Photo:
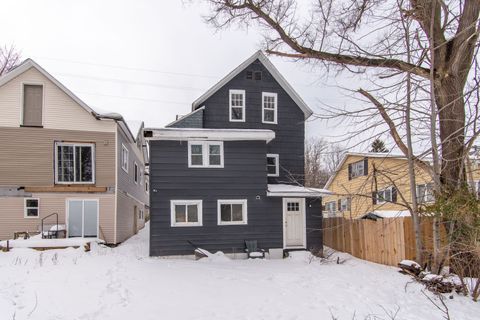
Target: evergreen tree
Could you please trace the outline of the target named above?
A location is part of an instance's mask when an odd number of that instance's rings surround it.
[[[379,153],[385,153],[390,151],[386,148],[384,141],[380,140],[382,139],[376,138],[372,143],[370,152]]]

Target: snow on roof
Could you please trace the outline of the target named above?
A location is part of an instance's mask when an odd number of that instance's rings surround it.
[[[381,218],[393,218],[404,217],[408,217],[412,214],[407,210],[375,210],[370,212],[369,212],[364,215],[359,218],[361,218],[365,217],[369,215],[373,215],[378,217]]]
[[[134,136],[136,138],[143,125],[143,121],[139,120],[126,120],[125,122]]]
[[[193,128],[147,128],[144,129],[147,140],[186,140],[190,139],[205,140],[233,141],[252,140],[264,140],[268,143],[275,138],[275,132],[271,130],[259,129],[215,129]]]
[[[257,59],[261,61],[261,62],[274,78],[287,93],[294,101],[304,113],[305,119],[308,119],[313,113],[313,112],[293,88],[280,73],[267,57],[259,50],[241,64],[201,96],[193,102],[192,106],[192,110],[195,110],[201,104],[237,75]]]
[[[331,192],[325,189],[313,188],[295,185],[281,184],[268,184],[267,196],[276,196],[280,197],[287,196],[310,197],[319,197],[331,194]]]

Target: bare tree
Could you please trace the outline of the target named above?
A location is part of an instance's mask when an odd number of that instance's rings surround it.
[[[324,187],[329,178],[333,175],[345,151],[344,151],[343,147],[336,143],[331,143],[322,138],[311,138],[306,141],[305,150],[305,186],[319,188]]]
[[[1,76],[7,73],[15,67],[20,63],[20,53],[16,50],[14,46],[6,47],[8,46],[2,46],[4,47],[0,47],[0,76]]]
[[[466,154],[465,137],[466,116],[464,92],[478,42],[480,2],[473,0],[409,0],[400,7],[393,1],[363,0],[329,0],[313,2],[308,15],[301,15],[297,1],[291,0],[210,0],[214,12],[206,19],[218,29],[234,24],[250,27],[256,25],[263,30],[264,44],[267,53],[307,61],[319,61],[327,67],[336,67],[357,72],[374,69],[390,72],[390,76],[408,73],[431,83],[439,129],[440,151],[442,157],[440,175],[442,188],[449,190],[455,189],[465,181],[464,159]],[[400,16],[406,17],[415,24],[415,45],[411,61],[406,61],[405,46],[392,31],[400,29]],[[408,148],[399,135],[392,138],[407,157]],[[395,126],[394,122],[387,113],[383,117],[388,126]],[[358,91],[373,103],[373,95],[365,90]],[[372,30],[381,35],[380,39],[371,36]]]

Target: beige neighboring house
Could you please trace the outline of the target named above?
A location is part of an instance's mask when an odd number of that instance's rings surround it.
[[[411,191],[408,170],[408,162],[406,157],[400,154],[382,153],[346,153],[337,168],[334,174],[324,187],[334,194],[323,197],[324,211],[324,217],[334,217],[357,218],[370,214],[380,217],[394,217],[410,215],[406,204],[412,204]],[[416,188],[415,192],[418,204],[422,205],[434,202],[433,187],[430,175],[420,167],[415,167]],[[480,168],[478,159],[475,155],[472,170],[468,175],[475,191],[480,195]]]
[[[145,168],[148,158],[143,135],[143,122],[129,126],[118,113],[101,113],[91,108],[31,59],[27,59],[22,64],[0,78],[0,240],[11,239],[15,232],[27,231],[32,233],[39,232],[42,219],[54,213],[58,214],[59,224],[65,227],[67,237],[97,237],[104,240],[109,244],[117,244],[127,239],[143,227],[148,213],[149,195],[148,177]],[[56,215],[43,220],[45,225],[50,226],[56,222]]]

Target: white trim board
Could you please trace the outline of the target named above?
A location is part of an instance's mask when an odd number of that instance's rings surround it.
[[[233,141],[246,141],[265,140],[267,143],[271,141],[275,138],[275,132],[271,130],[259,129],[212,129],[180,128],[160,128],[156,129],[152,128],[145,128],[145,132],[151,132],[151,137],[146,137],[145,140],[178,140],[182,141],[195,140]]]
[[[261,62],[274,78],[304,113],[305,119],[308,119],[313,113],[313,112],[293,88],[280,73],[277,69],[263,53],[262,51],[258,51],[251,56],[222,79],[192,103],[192,111],[196,110],[203,103],[211,96],[257,59]]]

